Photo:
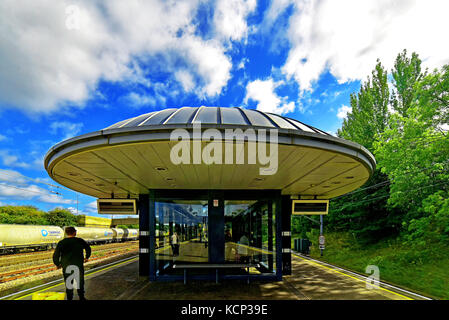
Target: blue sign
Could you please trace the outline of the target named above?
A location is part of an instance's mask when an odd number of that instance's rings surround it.
[[[44,229],[42,229],[41,232],[42,236],[45,237],[48,235],[48,231]]]

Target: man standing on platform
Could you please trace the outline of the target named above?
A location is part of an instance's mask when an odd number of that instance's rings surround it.
[[[76,237],[76,229],[73,227],[66,227],[65,232],[67,237],[58,243],[53,256],[53,262],[58,268],[58,269],[62,267],[64,280],[66,287],[67,300],[73,300],[73,296],[74,294],[73,289],[77,289],[79,300],[86,300],[84,294],[84,262],[87,262],[91,254],[91,249],[89,245],[86,241],[80,238]],[[86,255],[84,259],[84,249],[86,251]]]
[[[173,255],[174,257],[179,256],[179,239],[177,233],[178,232],[174,232],[173,236],[172,234],[172,240],[171,238],[172,243],[172,247]]]

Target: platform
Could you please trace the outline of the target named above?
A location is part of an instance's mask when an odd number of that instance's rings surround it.
[[[285,276],[283,281],[277,282],[253,282],[248,285],[245,281],[231,280],[216,284],[212,281],[192,281],[185,285],[181,282],[150,282],[145,278],[138,278],[138,258],[86,275],[86,298],[90,300],[267,300],[313,300],[317,299],[328,300],[400,300],[419,299],[419,297],[408,294],[395,292],[391,289],[380,288],[367,290],[364,280],[302,258],[294,255],[291,276]],[[39,292],[64,292],[64,284],[60,283]],[[20,300],[30,300],[33,294],[29,293],[16,299]]]

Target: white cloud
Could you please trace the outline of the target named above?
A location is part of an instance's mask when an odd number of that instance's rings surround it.
[[[243,58],[240,62],[238,66],[237,67],[238,70],[243,69],[244,69],[246,64],[249,63],[249,58]]]
[[[151,96],[147,95],[142,95],[135,92],[131,92],[124,98],[128,103],[128,105],[132,107],[153,106],[156,104],[156,100]]]
[[[275,83],[271,78],[267,80],[256,80],[251,82],[247,84],[246,91],[245,104],[250,99],[258,102],[257,106],[257,110],[279,114],[284,114],[289,113],[294,111],[295,107],[295,103],[291,102],[287,103],[287,97],[281,98],[275,93],[275,88],[282,84],[284,82],[279,82]]]
[[[0,135],[0,141],[3,141],[7,139],[7,137],[1,134]]]
[[[6,183],[0,182],[0,198],[4,200],[6,199],[9,200],[35,200],[41,202],[49,203],[70,204],[74,202],[73,200],[65,199],[47,190],[41,188],[35,185],[31,185],[27,186],[19,185],[12,183]]]
[[[28,168],[29,166],[29,164],[19,161],[19,159],[17,156],[10,154],[10,151],[8,150],[0,150],[0,158],[4,166],[11,167]]]
[[[347,118],[348,113],[351,113],[353,108],[348,106],[342,105],[343,106],[338,109],[337,117],[341,119],[343,119]]]
[[[216,32],[223,37],[232,40],[240,40],[247,37],[248,32],[248,28],[246,20],[247,16],[256,9],[257,4],[256,0],[218,0],[216,6],[214,17],[214,21]]]
[[[50,124],[50,128],[52,133],[55,134],[59,132],[57,131],[62,131],[63,136],[62,140],[65,140],[75,136],[80,132],[83,125],[82,123],[72,123],[65,121],[61,121],[59,122],[57,121]]]
[[[68,105],[82,107],[86,100],[94,94],[99,81],[103,80],[115,82],[148,83],[137,62],[152,59],[156,71],[160,68],[173,76],[181,61],[198,79],[196,93],[209,96],[219,95],[230,78],[231,62],[221,41],[212,39],[204,40],[197,33],[196,13],[201,0],[193,0],[178,2],[157,0],[147,1],[129,1],[111,0],[106,2],[82,0],[76,1],[62,0],[54,3],[43,0],[36,0],[25,5],[12,1],[0,1],[0,71],[0,103],[6,107],[14,107],[30,112],[51,112]],[[251,7],[251,0],[243,10],[243,18]],[[151,75],[153,64],[148,64]],[[237,9],[239,18],[241,12]]]
[[[363,80],[373,70],[377,57],[390,70],[398,53],[404,49],[417,52],[424,61],[424,65],[432,68],[441,66],[449,62],[449,42],[442,40],[447,38],[449,1],[445,0],[426,1],[422,0],[399,0],[395,1],[385,0],[343,0],[339,1],[331,0],[316,1],[308,0],[274,0],[266,16],[267,22],[273,21],[290,5],[294,5],[294,12],[290,19],[288,29],[285,33],[291,48],[282,70],[288,78],[292,77],[298,82],[301,91],[312,90],[313,83],[318,80],[321,74],[328,70],[342,83],[352,80]]]
[[[4,169],[0,169],[0,182],[11,182],[17,184],[23,184],[27,183],[27,179],[20,173],[16,171],[12,170]]]
[[[84,206],[84,211],[86,211],[88,213],[98,213],[97,205],[97,201],[93,201],[89,203]]]
[[[181,84],[185,92],[189,92],[193,90],[195,86],[195,82],[191,74],[186,70],[180,70],[175,73],[175,77]]]

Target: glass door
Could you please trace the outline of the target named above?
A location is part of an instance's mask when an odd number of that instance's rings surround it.
[[[156,266],[158,275],[163,275],[174,274],[177,272],[173,268],[173,264],[204,263],[209,262],[208,237],[209,228],[208,207],[206,200],[171,200],[169,201],[159,201],[155,202],[156,218],[155,230],[156,228],[155,254]]]

